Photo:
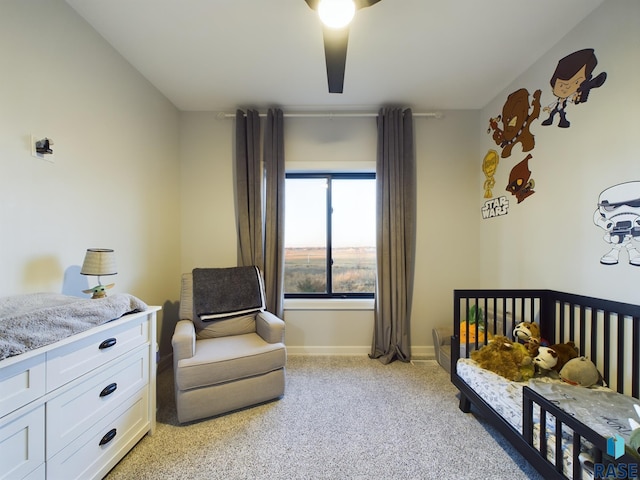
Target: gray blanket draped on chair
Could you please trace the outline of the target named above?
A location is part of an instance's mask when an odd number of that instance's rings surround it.
[[[197,268],[193,270],[193,291],[194,313],[203,321],[209,321],[243,315],[266,309],[263,294],[262,278],[259,270],[255,265],[247,267],[215,268]]]

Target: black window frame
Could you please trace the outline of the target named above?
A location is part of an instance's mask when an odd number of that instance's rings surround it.
[[[375,292],[367,293],[363,292],[343,293],[333,293],[332,284],[332,268],[333,264],[332,253],[332,180],[337,179],[351,179],[356,180],[361,179],[376,180],[376,172],[324,172],[285,172],[285,179],[291,179],[297,178],[304,179],[315,179],[322,178],[327,179],[326,213],[327,217],[326,247],[327,251],[326,260],[326,277],[327,292],[317,293],[312,292],[296,293],[284,293],[284,298],[289,299],[371,299],[375,298]]]

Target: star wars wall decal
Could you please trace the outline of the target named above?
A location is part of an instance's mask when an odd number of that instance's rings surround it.
[[[528,162],[532,157],[531,153],[512,168],[509,178],[509,183],[507,186],[507,191],[509,191],[517,198],[517,203],[521,203],[526,198],[534,193],[535,181],[529,177],[531,177],[531,172],[528,166]]]
[[[627,250],[629,265],[640,266],[640,253],[635,246],[640,246],[640,181],[632,181],[609,187],[600,193],[598,200],[598,207],[595,211],[593,217],[594,224],[605,230],[604,241],[611,247],[610,251],[600,258],[600,263],[604,265],[615,265],[619,263],[619,257],[623,247]]]
[[[548,116],[540,124],[547,127],[557,122],[557,126],[564,129],[568,128],[571,124],[567,117],[567,107],[586,103],[592,90],[600,87],[606,82],[607,72],[601,72],[594,76],[594,71],[598,63],[594,49],[588,48],[576,51],[560,59],[550,78],[551,93],[555,99],[542,108],[542,89],[536,89],[531,93],[525,88],[521,88],[508,95],[500,114],[489,119],[487,131],[496,145],[501,149],[500,154],[495,150],[489,149],[482,162],[482,170],[485,176],[483,188],[483,198],[488,199],[481,208],[483,219],[506,215],[509,211],[507,197],[503,196],[492,199],[494,188],[501,177],[498,171],[500,159],[510,159],[514,153],[516,163],[512,165],[504,189],[512,194],[519,204],[535,193],[535,182],[532,176],[531,164],[536,165],[541,162],[534,162],[534,151],[537,143],[544,142],[544,130],[536,130],[541,112]],[[520,157],[517,152],[529,153]]]
[[[505,195],[500,197],[491,199],[486,201],[482,209],[482,215],[483,219],[492,218],[498,216],[506,215],[508,213],[509,205],[508,199]]]
[[[592,74],[597,64],[597,60],[593,49],[583,49],[566,56],[559,61],[550,81],[553,94],[556,98],[554,102],[548,106],[544,107],[543,111],[549,114],[548,118],[541,123],[544,127],[552,125],[556,114],[560,115],[557,127],[564,128],[571,127],[565,110],[570,103],[576,105],[587,102],[591,90],[603,86],[607,76],[606,72],[602,72],[594,78]]]
[[[540,100],[541,90],[536,90],[533,95],[533,102],[529,105],[529,93],[526,89],[522,88],[510,94],[502,109],[502,114],[495,118],[490,119],[489,126],[489,130],[493,130],[493,139],[496,144],[502,148],[501,158],[508,158],[515,144],[520,142],[523,152],[527,152],[533,149],[535,145],[535,140],[533,135],[530,131],[531,122],[539,117],[540,109]],[[499,127],[502,122],[503,128]]]
[[[495,181],[494,176],[498,166],[499,162],[499,158],[498,153],[494,150],[489,150],[485,156],[482,165],[482,170],[485,175],[486,179],[484,183],[484,198],[492,198],[493,194],[492,190],[495,185]]]

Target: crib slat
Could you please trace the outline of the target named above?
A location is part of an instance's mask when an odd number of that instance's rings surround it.
[[[604,356],[603,361],[603,375],[609,385],[610,381],[610,361],[611,339],[611,331],[610,333],[611,325],[611,312],[607,311],[604,311],[604,333],[603,337],[604,343],[604,348],[603,352]]]
[[[571,304],[569,304],[569,338],[575,338],[575,306]],[[582,352],[579,353],[582,354]]]
[[[617,359],[616,363],[617,375],[617,382],[616,386],[619,393],[624,393],[624,379],[625,375],[624,354],[625,349],[624,348],[625,337],[624,324],[624,316],[619,314],[618,314],[617,318],[618,322],[617,331]]]
[[[572,451],[573,457],[573,474],[572,478],[575,480],[580,480],[582,477],[582,470],[580,461],[579,456],[581,448],[581,436],[577,432],[573,432],[573,447]]]
[[[560,418],[556,417],[555,422],[555,465],[556,471],[563,473],[563,466],[562,431],[562,423]]]
[[[591,327],[590,331],[591,337],[591,347],[590,352],[591,358],[594,363],[597,363],[598,353],[597,342],[598,334],[597,336],[598,326],[598,318],[597,311],[591,307],[590,316],[590,321]],[[603,375],[604,380],[608,383],[608,377],[604,376],[604,371],[599,372]]]
[[[632,339],[632,343],[633,347],[632,350],[633,362],[631,370],[632,388],[632,397],[638,398],[640,393],[639,390],[639,381],[640,373],[638,370],[640,367],[640,317],[633,316]]]
[[[547,417],[547,411],[540,405],[540,421],[539,442],[541,455],[545,460],[547,457],[547,437],[546,433],[547,429],[546,425]]]
[[[580,309],[580,314],[579,318],[580,328],[580,342],[579,344],[581,347],[586,345],[586,326],[585,328],[586,322],[586,315],[585,306],[581,304]],[[581,355],[585,355],[587,352],[581,352]]]

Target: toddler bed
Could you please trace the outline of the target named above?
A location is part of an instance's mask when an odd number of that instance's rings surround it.
[[[606,464],[612,460],[606,453],[616,434],[628,442],[631,431],[627,418],[639,419],[632,405],[639,404],[640,344],[640,306],[548,290],[455,290],[454,295],[454,333],[451,339],[451,380],[460,391],[460,409],[468,413],[472,406],[497,428],[544,477],[550,479],[594,479],[594,463],[597,478]],[[483,322],[489,333],[511,337],[514,326],[524,320],[540,324],[541,336],[551,344],[572,341],[578,346],[580,353],[593,361],[601,372],[607,387],[584,388],[565,384],[547,377],[537,377],[527,382],[513,382],[480,367],[470,358],[470,352],[483,346],[488,339],[483,335],[473,335],[471,322],[466,322],[470,312]],[[628,452],[615,460],[618,475],[630,466],[632,474],[637,467],[639,458]]]

